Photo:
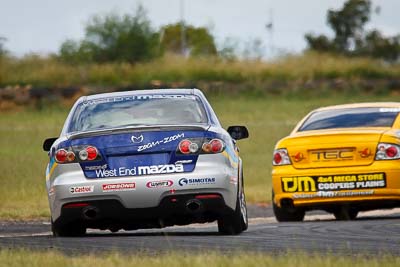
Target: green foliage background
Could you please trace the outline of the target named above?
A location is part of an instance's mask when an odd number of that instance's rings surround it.
[[[345,94],[326,94],[325,96],[301,98],[290,96],[285,97],[273,96],[241,96],[217,95],[209,94],[208,97],[225,129],[230,125],[247,125],[251,138],[239,141],[241,156],[244,162],[245,188],[247,198],[249,203],[270,202],[271,196],[271,162],[273,149],[276,141],[288,134],[299,120],[310,111],[315,108],[328,105],[364,101],[400,101],[399,95],[376,96],[372,95],[368,96]],[[70,107],[53,106],[40,110],[28,108],[0,112],[0,155],[1,159],[0,170],[0,219],[27,219],[48,218],[49,212],[45,187],[45,170],[48,159],[46,152],[42,151],[42,143],[45,138],[58,136]]]

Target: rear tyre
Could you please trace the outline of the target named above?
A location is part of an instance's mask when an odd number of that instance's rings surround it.
[[[346,206],[342,206],[333,212],[333,213],[337,221],[338,220],[343,220],[341,221],[348,220],[352,220],[356,219],[357,216],[359,211],[357,209],[350,207]]]
[[[51,229],[54,237],[73,237],[84,236],[86,233],[86,228],[78,224],[70,224],[61,226],[59,225],[54,224],[52,220],[51,223]]]
[[[224,216],[218,220],[218,230],[220,234],[229,235],[236,235],[248,229],[248,222],[247,209],[244,191],[243,182],[241,188],[237,196],[236,205],[235,211],[228,215]]]
[[[272,193],[273,212],[278,222],[288,222],[303,221],[305,214],[305,210],[292,207],[294,208],[287,208],[279,207],[275,204],[274,199],[274,193]]]

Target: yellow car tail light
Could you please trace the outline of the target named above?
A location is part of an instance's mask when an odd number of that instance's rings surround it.
[[[394,144],[384,143],[379,143],[377,149],[375,160],[390,160],[399,159],[400,157],[400,146]]]
[[[274,166],[285,165],[290,165],[292,164],[288,153],[287,150],[288,149],[282,148],[284,149],[280,149],[274,150],[273,159],[273,164]]]

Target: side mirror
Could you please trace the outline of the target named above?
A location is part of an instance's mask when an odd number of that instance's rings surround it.
[[[249,133],[246,127],[244,126],[229,126],[227,130],[231,137],[236,140],[244,139],[249,137]]]
[[[49,138],[45,140],[43,144],[43,150],[47,152],[50,151],[51,148],[54,143],[58,138]]]

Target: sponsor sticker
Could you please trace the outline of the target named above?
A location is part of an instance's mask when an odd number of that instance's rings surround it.
[[[129,101],[141,100],[162,99],[186,99],[195,100],[196,98],[195,96],[191,95],[177,95],[169,94],[165,95],[141,95],[123,96],[111,97],[85,101],[81,104],[85,106],[88,105],[92,105],[104,103],[120,102]]]
[[[365,196],[372,195],[374,194],[374,190],[371,190],[367,191],[347,191],[343,192],[339,191],[320,191],[316,193],[307,194],[303,193],[297,193],[293,194],[293,198],[298,199],[317,198],[327,198],[340,197],[359,196]]]
[[[161,165],[143,166],[139,166],[138,169],[138,175],[160,174],[171,173],[180,173],[184,172],[184,168],[182,164],[170,164],[166,165]]]
[[[352,190],[368,189],[377,188],[382,188],[386,187],[386,178],[385,173],[371,173],[369,174],[355,174],[341,175],[319,176],[310,176],[288,177],[282,177],[281,180],[282,188],[284,192],[306,192],[329,191]]]
[[[182,164],[169,164],[165,165],[160,165],[142,166],[130,168],[123,167],[107,170],[103,169],[95,170],[96,176],[98,178],[118,177],[125,176],[135,176],[146,175],[157,174],[176,173],[180,173],[184,172],[184,168]]]
[[[136,184],[132,182],[130,183],[123,183],[107,184],[103,184],[102,187],[103,192],[120,191],[128,191],[135,190],[136,188]]]
[[[69,190],[71,194],[75,194],[92,193],[94,190],[94,186],[73,186],[75,187],[70,187]]]
[[[163,138],[163,139],[151,142],[148,143],[140,146],[137,149],[138,152],[146,150],[157,146],[162,144],[166,144],[184,137],[185,136],[184,133],[181,133],[177,134]]]
[[[156,188],[167,187],[171,187],[173,185],[173,181],[169,180],[163,180],[161,181],[151,181],[146,184],[147,187],[150,188]]]
[[[181,178],[178,182],[179,185],[182,186],[192,186],[208,184],[215,184],[216,180],[216,178]]]
[[[354,158],[354,149],[350,148],[346,149],[342,149],[328,150],[317,150],[313,151],[310,153],[310,157],[312,162],[318,162],[339,161],[344,161],[353,160]]]
[[[379,112],[391,112],[395,113],[400,112],[400,108],[395,108],[395,107],[393,108],[381,108],[380,107]]]
[[[88,166],[86,166],[83,168],[86,170],[94,170],[107,169],[108,165],[106,164],[102,165]]]
[[[193,160],[178,160],[180,161],[176,161],[175,164],[189,164],[193,162]]]

